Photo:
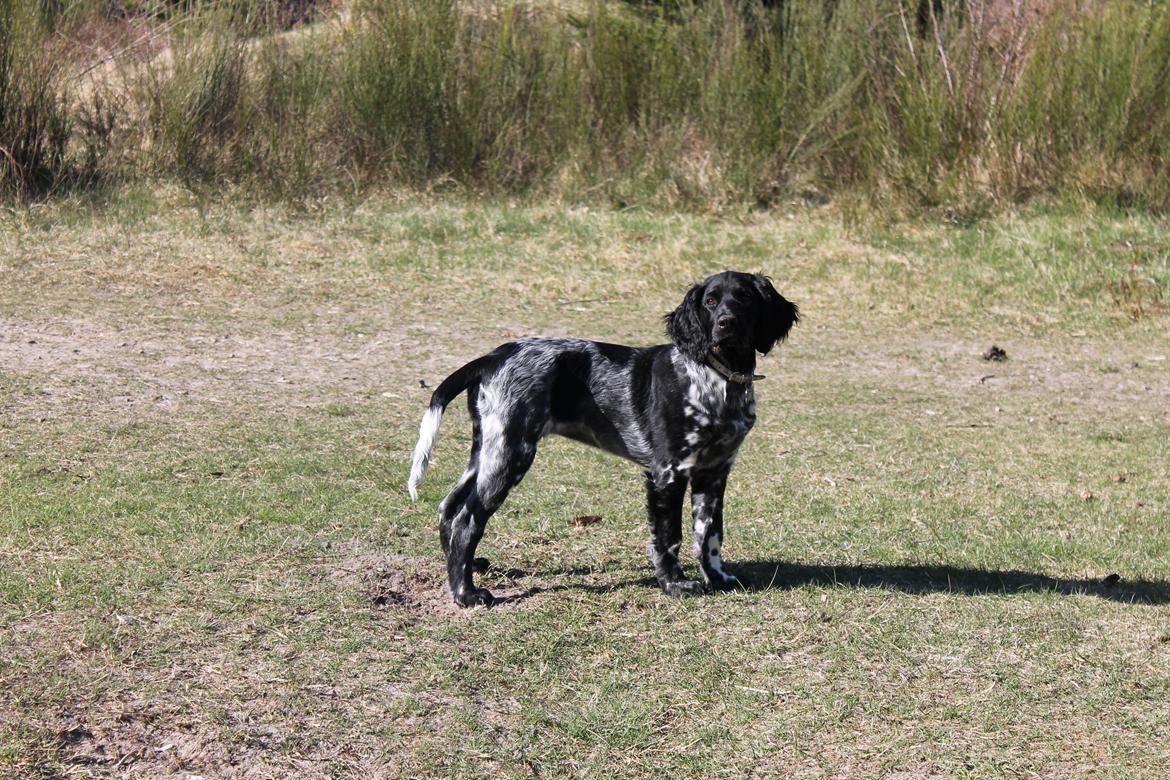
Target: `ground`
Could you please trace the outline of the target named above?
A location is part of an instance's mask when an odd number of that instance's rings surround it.
[[[523,776],[1162,777],[1170,746],[1170,346],[1163,300],[1170,278],[1165,223],[1146,216],[1038,208],[969,226],[847,224],[829,207],[706,217],[406,196],[288,208],[212,204],[166,189],[128,189],[102,205],[61,204],[13,210],[0,225],[0,775],[54,777]],[[519,335],[571,335],[642,345],[661,341],[661,318],[693,280],[726,267],[767,272],[805,314],[788,343],[761,362],[760,421],[743,448],[728,491],[726,559],[748,587],[732,594],[672,601],[655,590],[646,556],[640,476],[631,465],[565,440],[547,440],[530,475],[493,520],[481,549],[495,564],[482,578],[505,602],[493,609],[457,610],[444,592],[435,507],[462,469],[469,440],[465,410],[452,405],[418,503],[405,490],[409,458],[431,387],[469,358]],[[1007,360],[982,358],[994,343]]]

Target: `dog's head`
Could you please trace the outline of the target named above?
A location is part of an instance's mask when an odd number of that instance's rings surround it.
[[[800,320],[797,306],[780,295],[767,276],[728,271],[711,276],[691,288],[678,308],[665,316],[666,332],[676,346],[694,360],[703,362],[712,350],[730,360],[750,358],[753,351],[765,354],[778,342],[784,339],[793,325]]]

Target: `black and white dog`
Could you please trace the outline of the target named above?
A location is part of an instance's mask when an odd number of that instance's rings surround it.
[[[473,584],[473,557],[488,520],[532,465],[539,440],[553,432],[625,457],[645,469],[651,537],[649,552],[661,588],[671,597],[703,592],[704,584],[686,579],[677,557],[682,540],[681,511],[687,484],[691,485],[695,550],[707,588],[721,590],[735,587],[737,580],[722,569],[723,497],[727,478],[741,443],[757,418],[753,384],[757,352],[765,354],[798,322],[798,308],[779,294],[766,276],[724,271],[690,288],[680,306],[664,318],[672,344],[641,348],[570,339],[530,339],[508,343],[458,369],[436,388],[421,424],[408,485],[412,500],[426,471],[445,407],[466,389],[473,435],[469,465],[439,507],[440,540],[446,556],[450,590],[457,605],[492,605],[492,593]]]

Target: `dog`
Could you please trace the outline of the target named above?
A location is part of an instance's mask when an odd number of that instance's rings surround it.
[[[651,538],[648,549],[658,583],[668,596],[681,596],[735,588],[739,580],[724,570],[721,556],[724,490],[740,445],[756,420],[756,353],[767,354],[799,320],[799,308],[778,293],[767,276],[728,271],[711,276],[690,288],[679,306],[663,318],[671,344],[640,348],[576,339],[527,339],[507,343],[457,369],[436,388],[422,420],[407,484],[413,501],[429,464],[444,410],[453,399],[466,390],[473,436],[469,463],[458,482],[438,506],[440,541],[446,556],[450,593],[458,606],[492,605],[492,593],[474,585],[475,552],[487,522],[531,466],[541,439],[554,432],[633,461],[644,470]],[[688,483],[691,488],[695,552],[704,581],[687,580],[677,558],[682,539],[681,512]]]

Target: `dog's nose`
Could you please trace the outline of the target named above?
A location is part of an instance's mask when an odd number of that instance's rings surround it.
[[[731,315],[723,315],[718,318],[716,324],[719,329],[724,330],[733,326],[735,322],[735,318]]]

